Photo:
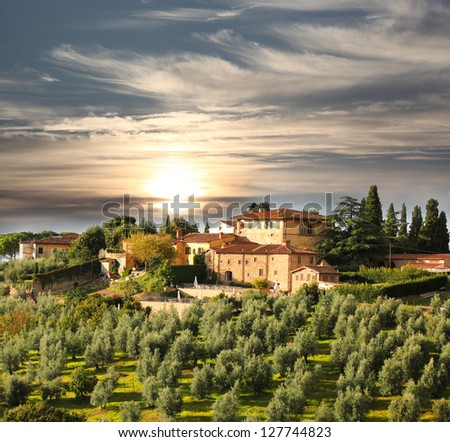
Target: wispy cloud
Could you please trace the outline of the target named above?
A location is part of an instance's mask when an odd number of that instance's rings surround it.
[[[56,78],[51,76],[48,74],[43,74],[39,77],[41,81],[49,83],[59,82],[60,80]]]
[[[102,28],[120,28],[127,29],[147,27],[150,25],[161,25],[165,23],[176,22],[210,22],[230,20],[239,16],[245,11],[241,8],[229,9],[194,8],[175,8],[164,10],[142,10],[130,12],[121,18],[110,18],[101,20],[96,25]]]

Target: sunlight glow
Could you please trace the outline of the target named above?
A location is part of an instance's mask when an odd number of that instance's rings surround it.
[[[161,165],[157,170],[153,171],[152,178],[144,183],[144,189],[147,194],[155,197],[170,200],[176,195],[187,197],[193,195],[197,197],[205,196],[205,188],[203,176],[188,162],[170,162]]]

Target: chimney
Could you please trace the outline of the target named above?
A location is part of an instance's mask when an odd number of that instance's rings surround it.
[[[176,232],[176,239],[181,239],[183,238],[183,234],[182,229],[178,229]]]
[[[283,246],[290,246],[291,241],[286,239],[287,240],[283,240],[282,243]]]

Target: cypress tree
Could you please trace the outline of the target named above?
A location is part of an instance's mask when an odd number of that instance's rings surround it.
[[[418,246],[419,242],[419,235],[421,228],[423,224],[423,220],[421,207],[417,206],[415,206],[412,213],[412,217],[409,232],[409,238],[413,245]]]
[[[432,198],[428,200],[426,207],[426,212],[425,221],[420,230],[419,235],[419,243],[421,248],[432,251],[438,251],[439,244],[437,243],[436,238],[439,228],[439,212],[438,208],[439,202],[435,199]]]
[[[165,225],[163,229],[163,233],[167,234],[171,234],[171,222],[170,217],[171,216],[167,215]]]
[[[402,204],[402,205],[400,217],[399,234],[399,236],[407,236],[407,211],[405,203]]]
[[[441,211],[439,216],[438,221],[436,228],[435,239],[436,247],[436,251],[442,253],[449,253],[449,233],[447,225],[447,220],[445,212]]]
[[[398,233],[398,221],[394,207],[393,203],[391,203],[387,211],[386,219],[383,226],[383,230],[386,236],[389,237],[396,237]]]
[[[381,227],[383,218],[382,215],[382,207],[380,199],[378,195],[377,185],[372,185],[369,190],[369,192],[366,201],[366,208],[365,212],[367,216],[367,222],[376,226]]]

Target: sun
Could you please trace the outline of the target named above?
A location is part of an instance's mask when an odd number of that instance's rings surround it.
[[[146,193],[157,198],[171,200],[177,195],[181,197],[187,197],[191,195],[198,197],[204,196],[205,190],[204,181],[201,174],[187,163],[175,162],[174,163],[166,164],[159,166],[157,170],[153,171],[152,178],[144,182],[144,189]]]

